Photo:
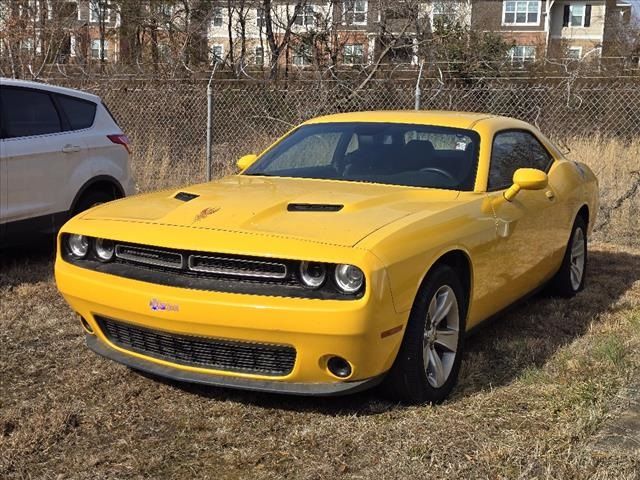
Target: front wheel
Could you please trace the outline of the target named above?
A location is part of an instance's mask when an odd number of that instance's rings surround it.
[[[429,274],[419,291],[413,306],[401,346],[393,366],[385,380],[386,391],[393,397],[407,403],[440,403],[447,397],[455,385],[460,368],[464,341],[466,310],[466,298],[462,284],[455,270],[445,264],[435,267]]]

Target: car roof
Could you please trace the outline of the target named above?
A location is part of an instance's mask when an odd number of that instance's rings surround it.
[[[46,83],[26,80],[22,80],[0,77],[0,86],[11,86],[36,89],[72,96],[95,102],[100,103],[100,97],[80,90],[63,87],[58,86]]]
[[[367,111],[336,114],[318,117],[305,122],[305,124],[332,123],[336,122],[375,123],[398,123],[428,125],[470,129],[480,121],[499,124],[514,122],[514,126],[523,123],[515,119],[485,113],[427,110],[397,110],[393,111]]]

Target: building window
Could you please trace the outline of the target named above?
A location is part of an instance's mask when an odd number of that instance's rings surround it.
[[[569,59],[573,59],[578,60],[582,58],[582,47],[577,46],[579,47],[569,47],[567,50],[567,56]]]
[[[362,44],[354,44],[350,45],[344,45],[344,63],[351,65],[360,64],[364,63],[364,49]]]
[[[212,23],[213,27],[222,27],[223,25],[223,12],[221,7],[214,7],[213,12]]]
[[[224,54],[224,50],[223,45],[217,44],[218,45],[213,45],[211,50],[212,56],[212,63],[222,63]]]
[[[503,4],[503,25],[538,25],[540,18],[540,0],[505,0]]]
[[[346,23],[354,25],[366,25],[367,21],[367,16],[368,4],[367,0],[345,0],[343,7],[344,8],[343,13]]]
[[[590,27],[591,23],[591,16],[592,6],[588,4],[578,4],[564,5],[563,27]]]
[[[256,11],[256,26],[260,28],[262,28],[264,24],[265,10],[262,8],[257,8]]]
[[[309,47],[305,45],[302,45],[295,49],[293,54],[292,61],[293,65],[301,67],[307,66],[311,64],[311,53]]]
[[[455,21],[457,17],[457,3],[449,1],[440,0],[433,4],[432,19],[433,24],[446,23],[451,23]]]
[[[102,54],[102,43],[100,39],[91,39],[91,57],[95,59],[101,59],[102,57],[101,52]],[[105,40],[104,45],[104,58],[107,59],[107,43]]]
[[[110,14],[111,12],[107,1],[103,0],[90,0],[89,5],[89,23],[99,23],[101,22],[108,23],[110,22]]]
[[[313,5],[304,5],[301,9],[296,18],[295,23],[296,25],[313,26],[315,23],[315,13]]]
[[[259,66],[263,66],[264,64],[264,48],[261,46],[257,46],[255,47],[254,56],[254,61],[255,65]]]
[[[536,50],[535,46],[515,46],[510,49],[509,54],[512,64],[517,65],[523,65],[527,63],[535,62]]]

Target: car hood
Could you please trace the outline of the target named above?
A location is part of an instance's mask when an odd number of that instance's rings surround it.
[[[352,246],[376,230],[394,221],[417,212],[437,212],[446,208],[458,197],[458,192],[451,191],[353,182],[236,175],[209,183],[191,186],[175,190],[139,195],[93,208],[83,216],[83,220],[102,220],[138,222],[204,229],[210,229],[287,237],[343,246]]]

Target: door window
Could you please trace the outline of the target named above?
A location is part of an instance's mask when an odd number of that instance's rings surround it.
[[[507,131],[496,134],[493,142],[488,184],[488,190],[501,190],[511,186],[513,175],[518,168],[533,168],[546,171],[553,159],[533,134],[525,131]]]
[[[56,133],[62,130],[59,116],[49,93],[17,88],[6,88],[0,88],[0,100],[2,104],[5,124],[4,128],[5,138],[11,138]]]
[[[58,102],[65,114],[72,130],[77,130],[91,127],[94,121],[96,110],[96,104],[92,102],[63,95],[57,95]]]

